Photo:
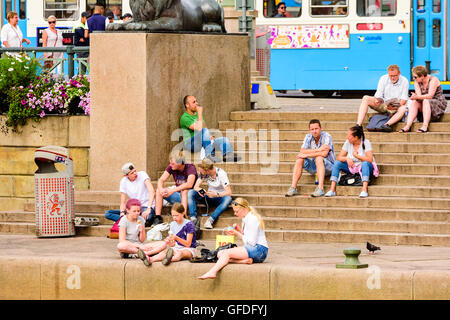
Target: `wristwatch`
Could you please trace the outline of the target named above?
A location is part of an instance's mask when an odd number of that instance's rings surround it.
[[[219,192],[216,192],[217,196],[220,197]]]

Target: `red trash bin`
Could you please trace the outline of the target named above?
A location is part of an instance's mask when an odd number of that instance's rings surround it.
[[[57,146],[46,146],[36,150],[34,159],[39,169],[35,173],[35,199],[36,221],[36,235],[39,237],[50,237],[71,236],[75,235],[74,218],[74,184],[73,163],[66,148]],[[55,168],[55,163],[59,163],[65,165],[65,170],[59,171]]]

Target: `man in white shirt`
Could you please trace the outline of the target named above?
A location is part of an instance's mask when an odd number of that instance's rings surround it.
[[[214,224],[222,213],[226,210],[232,201],[231,194],[231,186],[227,174],[223,169],[215,167],[213,163],[210,159],[205,159],[198,166],[200,174],[193,188],[188,193],[188,205],[190,218],[196,225],[197,219],[197,202],[205,202],[208,210],[210,205],[216,206],[216,208],[212,213],[205,223],[204,227],[207,229],[212,229]],[[206,191],[200,187],[204,180],[208,183],[208,191]]]
[[[135,166],[131,163],[127,163],[121,168],[124,175],[120,182],[120,187],[121,199],[120,210],[110,210],[106,211],[105,216],[108,220],[116,221],[127,212],[125,211],[126,205],[127,197],[131,199],[137,199],[141,202],[142,210],[141,216],[146,220],[146,226],[150,226],[155,216],[155,210],[154,212],[155,202],[154,203],[155,195],[155,191],[148,174],[144,171],[137,172]]]
[[[22,47],[22,43],[25,42],[30,45],[31,41],[23,37],[23,35],[18,25],[19,18],[17,13],[11,10],[7,15],[8,24],[4,25],[1,30],[1,42],[3,47]]]
[[[396,65],[390,65],[388,68],[388,74],[381,77],[378,83],[377,90],[374,96],[364,96],[359,109],[357,124],[361,126],[367,113],[369,107],[381,113],[387,113],[391,115],[390,120],[380,129],[385,132],[392,132],[391,126],[402,119],[407,109],[406,104],[408,100],[409,81],[405,77],[400,74],[400,68]]]

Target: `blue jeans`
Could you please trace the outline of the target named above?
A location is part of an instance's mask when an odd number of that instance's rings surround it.
[[[120,218],[120,210],[107,210],[105,213],[105,218],[106,218],[115,222]],[[151,208],[151,210],[150,214],[147,219],[147,221],[150,221],[155,215],[155,213],[154,208]],[[142,207],[141,210],[141,212],[143,212],[148,209],[146,208],[148,207]]]
[[[215,150],[222,151],[223,156],[224,155],[229,152],[234,152],[230,144],[228,139],[225,137],[220,137],[215,139],[213,143],[211,143],[210,134],[209,130],[207,128],[203,128],[200,132],[198,132],[190,139],[185,141],[184,144],[185,148],[192,152],[199,152],[203,146],[205,150],[205,156],[214,155]]]
[[[310,173],[313,174],[317,173],[315,158],[306,158],[304,161],[303,168]],[[331,174],[333,166],[333,162],[332,164],[328,159],[324,158],[325,174],[325,176],[329,176]]]
[[[245,245],[245,249],[247,250],[248,256],[250,258],[252,258],[254,263],[262,263],[266,258],[268,252],[268,248],[264,246],[257,244],[256,245],[256,246]]]
[[[338,182],[338,179],[340,171],[343,171],[347,173],[351,173],[350,172],[347,162],[337,161],[336,161],[333,166],[330,181],[333,181]],[[361,166],[362,179],[363,183],[365,181],[369,181],[369,177],[373,172],[373,167],[372,163],[365,161],[364,161]]]
[[[211,198],[207,196],[202,197],[196,190],[191,189],[188,193],[188,205],[189,209],[190,217],[197,217],[197,202],[203,202],[207,201],[208,206],[216,206],[216,208],[211,215],[211,217],[215,222],[222,213],[227,209],[233,199],[229,196]]]

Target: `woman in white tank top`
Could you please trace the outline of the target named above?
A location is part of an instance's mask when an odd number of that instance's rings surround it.
[[[52,15],[48,17],[49,28],[45,29],[42,35],[43,47],[63,47],[63,36],[61,30],[56,29],[56,17]],[[63,58],[65,53],[61,52],[47,52],[43,54],[45,58]],[[62,69],[61,70],[61,65],[58,65],[58,73],[60,73]],[[58,61],[54,61],[55,64]]]

